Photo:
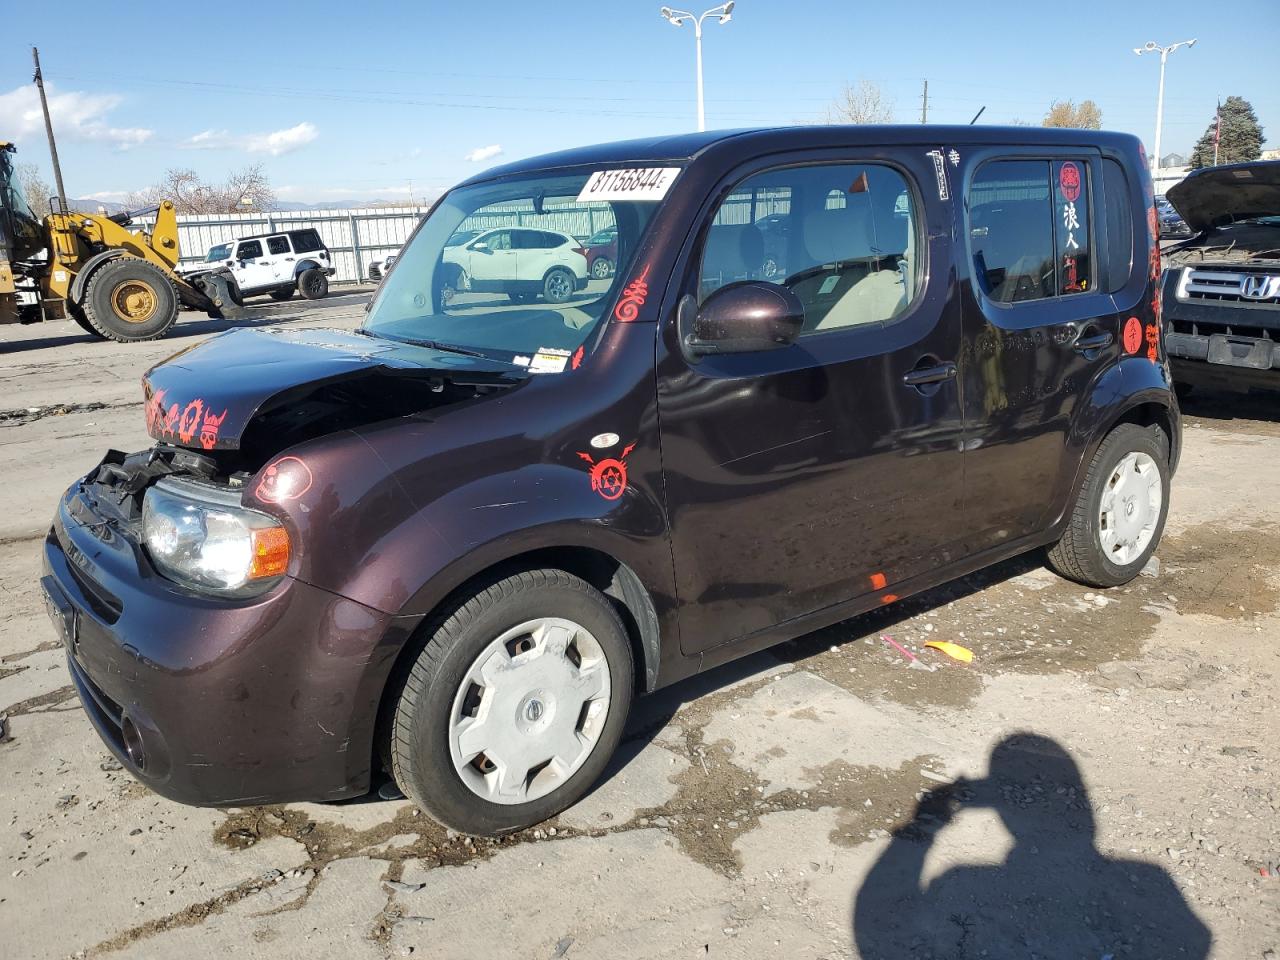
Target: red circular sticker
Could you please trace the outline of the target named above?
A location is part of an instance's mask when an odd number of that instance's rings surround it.
[[[255,495],[264,502],[277,503],[298,499],[310,489],[313,483],[313,474],[304,461],[295,456],[284,456],[266,468],[255,490]]]
[[[1123,334],[1123,344],[1127,353],[1135,354],[1140,350],[1143,340],[1143,331],[1141,322],[1135,317],[1130,317],[1126,323]]]
[[[1074,203],[1079,198],[1081,190],[1081,180],[1079,167],[1074,162],[1064,162],[1060,168],[1059,177],[1059,184],[1061,192],[1068,202]]]

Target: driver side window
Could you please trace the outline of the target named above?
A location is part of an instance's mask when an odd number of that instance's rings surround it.
[[[900,171],[882,164],[823,164],[768,171],[745,179],[722,201],[707,232],[700,262],[699,303],[726,284],[744,280],[762,280],[786,286],[805,304],[804,336],[852,327],[884,326],[902,316],[917,292],[920,271],[918,214],[915,194]]]

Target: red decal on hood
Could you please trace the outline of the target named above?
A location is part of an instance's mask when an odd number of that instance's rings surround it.
[[[579,451],[578,456],[592,465],[590,473],[591,489],[605,499],[612,501],[621,497],[627,486],[627,467],[624,460],[635,447],[635,443],[626,446],[618,458],[607,458],[596,462],[590,454]]]
[[[572,356],[571,363],[571,369],[575,370],[578,369],[582,361],[584,354],[584,347],[580,345]]]
[[[219,415],[215,415],[202,398],[195,398],[184,406],[172,402],[166,410],[165,403],[166,390],[156,391],[147,401],[144,409],[147,432],[155,439],[189,445],[199,436],[200,445],[205,449],[213,449],[216,444],[220,428],[227,415],[226,409]]]
[[[254,491],[256,497],[264,502],[275,503],[298,499],[310,489],[314,481],[313,474],[304,461],[295,456],[286,456],[277,460],[265,469]]]
[[[648,291],[647,277],[651,266],[647,264],[642,273],[630,282],[625,289],[614,311],[615,318],[622,322],[631,322],[636,320],[640,309],[646,302]]]

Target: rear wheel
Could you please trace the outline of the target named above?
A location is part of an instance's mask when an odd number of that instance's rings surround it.
[[[545,820],[577,801],[599,777],[619,741],[631,702],[634,674],[630,645],[623,625],[608,599],[581,579],[560,570],[544,569],[511,576],[469,598],[435,629],[409,673],[393,715],[390,749],[394,776],[401,789],[438,822],[467,833],[497,836]]]
[[[324,271],[318,268],[312,268],[302,271],[297,280],[297,287],[302,296],[306,299],[313,300],[324,298],[328,291],[328,278]]]
[[[563,303],[570,299],[575,290],[576,282],[574,275],[565,268],[555,268],[548,272],[543,282],[543,298],[550,303]]]
[[[279,302],[289,301],[294,296],[296,289],[296,285],[292,285],[274,290],[270,293],[271,298]]]
[[[1157,548],[1167,516],[1169,496],[1168,442],[1161,429],[1122,423],[1107,436],[1094,455],[1062,538],[1049,551],[1049,563],[1060,575],[1089,586],[1108,587],[1126,583],[1139,573]]]
[[[157,267],[137,257],[123,257],[104,263],[94,271],[88,282],[83,303],[85,318],[99,335],[120,342],[135,342],[156,339],[167,334],[177,319],[178,307],[177,293],[168,275]]]
[[[606,279],[613,275],[614,269],[614,265],[607,256],[600,256],[593,261],[591,267],[591,273],[593,278],[598,279]]]

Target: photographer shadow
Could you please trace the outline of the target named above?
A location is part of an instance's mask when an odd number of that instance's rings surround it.
[[[1053,960],[1161,960],[1207,958],[1212,935],[1187,904],[1168,873],[1152,863],[1106,857],[1095,846],[1096,829],[1089,797],[1074,758],[1053,739],[1023,732],[1003,739],[993,750],[987,777],[979,781],[960,780],[923,796],[911,823],[895,831],[886,850],[867,874],[853,908],[853,937],[860,960],[971,960],[978,957]],[[993,809],[1014,840],[1002,863],[954,865],[925,883],[926,858],[941,830],[963,809]]]

